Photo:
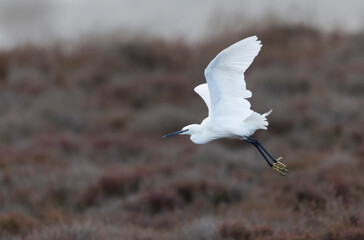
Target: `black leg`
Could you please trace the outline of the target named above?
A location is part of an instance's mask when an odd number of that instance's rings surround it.
[[[257,139],[252,138],[244,136],[247,140],[254,142],[267,154],[272,161],[276,163],[277,161],[264,147]]]
[[[280,161],[281,157],[277,159],[273,158],[272,156],[263,146],[258,140],[245,136],[242,139],[242,140],[255,146],[260,153],[269,165],[271,167],[276,171],[280,173],[283,177],[288,171],[287,166],[281,162]],[[267,154],[269,158],[273,161],[273,164],[270,162],[265,154]]]
[[[268,159],[260,148],[260,145],[254,141],[252,141],[248,139],[243,139],[243,141],[244,141],[251,144],[257,148],[257,149],[263,157],[270,167],[274,166],[273,165]]]

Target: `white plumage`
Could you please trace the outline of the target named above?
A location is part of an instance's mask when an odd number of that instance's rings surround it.
[[[252,36],[244,39],[230,46],[219,53],[209,64],[205,70],[205,77],[207,82],[196,87],[194,91],[199,94],[206,104],[208,108],[208,117],[203,120],[201,124],[194,124],[186,126],[182,130],[175,133],[165,135],[164,137],[170,136],[178,134],[185,135],[191,135],[191,141],[197,144],[203,144],[215,139],[222,138],[241,138],[245,136],[250,136],[258,129],[267,129],[268,123],[266,117],[271,111],[264,114],[259,114],[250,109],[251,105],[247,98],[251,97],[253,93],[246,89],[246,84],[244,78],[244,73],[251,64],[261,49],[262,45],[256,36]]]
[[[246,99],[251,97],[252,93],[246,89],[246,85],[244,77],[244,73],[251,64],[261,49],[262,45],[256,36],[252,36],[244,39],[230,46],[219,53],[209,64],[205,70],[205,77],[207,82],[196,87],[194,90],[204,101],[208,108],[208,117],[203,120],[200,124],[192,124],[187,126],[176,132],[168,134],[162,137],[167,137],[175,135],[191,135],[190,140],[197,144],[203,144],[215,139],[224,138],[239,138],[248,143],[253,144],[271,167],[282,175],[288,172],[287,166],[280,162],[281,158],[275,159],[263,146],[259,141],[249,137],[258,129],[267,129],[268,123],[266,117],[270,114],[272,110],[262,114],[252,111],[250,102]]]
[[[247,99],[251,97],[252,93],[246,89],[246,84],[244,78],[244,72],[251,64],[261,49],[261,43],[256,36],[243,39],[220,52],[209,64],[205,70],[205,76],[207,83],[201,84],[194,89],[204,101],[208,108],[208,117],[200,124],[204,129],[193,134],[190,130],[185,132],[185,134],[190,134],[193,142],[198,144],[202,144],[218,138],[228,137],[233,138],[239,138],[252,135],[258,129],[267,129],[268,124],[266,117],[270,112],[261,115],[250,109],[251,105]]]

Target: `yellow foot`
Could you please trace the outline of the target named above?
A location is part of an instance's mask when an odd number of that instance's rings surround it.
[[[285,173],[289,173],[288,172],[287,166],[280,161],[281,159],[282,161],[283,157],[279,157],[277,160],[277,162],[273,163],[273,167],[272,165],[273,170],[277,171],[278,172],[283,176],[285,176]]]

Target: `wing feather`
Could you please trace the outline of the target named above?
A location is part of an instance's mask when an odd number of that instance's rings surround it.
[[[209,113],[209,116],[216,119],[227,117],[231,119],[244,120],[254,112],[250,108],[250,102],[244,98],[250,98],[253,94],[248,90],[246,88],[246,84],[244,78],[244,73],[251,64],[261,49],[261,43],[255,35],[244,39],[230,46],[219,53],[209,64],[205,70],[205,78],[207,80],[211,105]]]
[[[201,84],[194,88],[194,90],[204,101],[207,106],[209,114],[210,115],[211,104],[209,91],[207,82],[203,84]]]

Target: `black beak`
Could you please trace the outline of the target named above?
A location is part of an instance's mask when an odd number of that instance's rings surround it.
[[[184,129],[186,130],[182,130],[175,132],[170,133],[163,136],[162,138],[170,137],[171,136],[180,134],[188,131],[188,129]]]

